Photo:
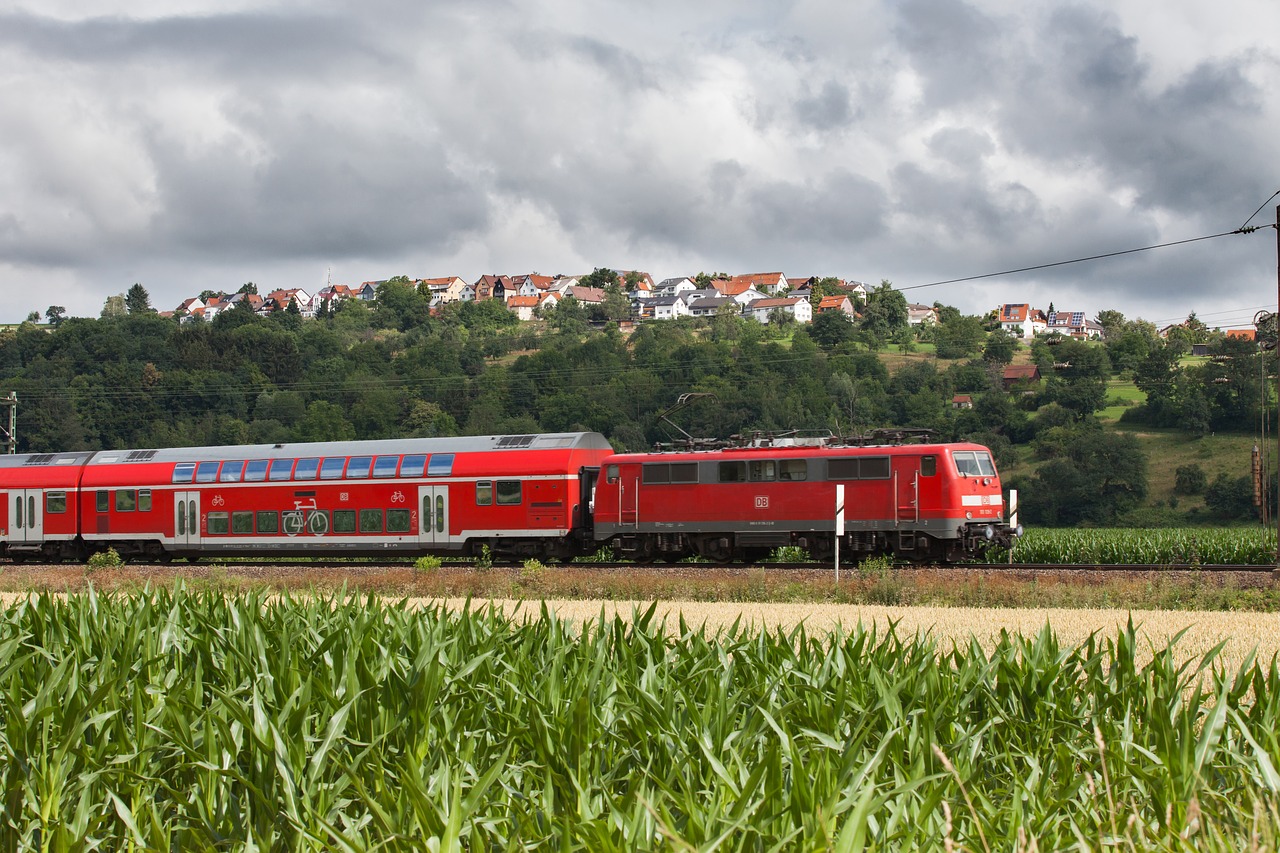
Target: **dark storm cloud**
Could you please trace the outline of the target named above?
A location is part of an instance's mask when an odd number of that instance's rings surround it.
[[[1007,39],[997,20],[961,0],[908,0],[897,8],[898,21],[895,34],[908,62],[924,83],[924,108],[933,109],[992,95],[1002,89],[1002,82],[1013,70],[1003,55],[1002,43]]]
[[[836,170],[807,183],[771,181],[750,190],[747,208],[752,233],[756,234],[764,246],[778,254],[791,245],[864,242],[883,233],[886,204],[884,191],[870,180],[843,170]]]
[[[1037,86],[1011,89],[1004,111],[1008,142],[1040,158],[1102,169],[1116,185],[1135,188],[1143,207],[1201,208],[1207,213],[1240,208],[1241,197],[1257,192],[1259,177],[1273,171],[1266,144],[1255,132],[1261,95],[1245,73],[1250,57],[1238,57],[1198,64],[1174,84],[1163,89],[1154,83],[1147,63],[1140,58],[1134,38],[1122,34],[1113,19],[1103,13],[1071,7],[1051,16],[1039,38],[1042,50],[1035,74]]]
[[[1028,187],[1020,183],[974,180],[970,175],[950,176],[929,172],[912,163],[902,163],[893,170],[893,188],[898,207],[919,218],[927,219],[940,229],[957,238],[967,237],[1012,242],[1029,227],[1037,226],[1042,208],[1037,197]]]
[[[1200,43],[1192,0],[1170,0],[1149,23],[1136,0],[1021,4],[1008,0],[804,2],[619,3],[373,0],[358,9],[334,0],[269,2],[244,11],[184,0],[184,10],[152,16],[121,2],[117,14],[0,13],[0,260],[0,285],[63,274],[69,292],[94,290],[104,269],[132,284],[132,268],[175,282],[216,279],[306,276],[349,258],[363,279],[399,273],[477,275],[537,263],[546,271],[579,272],[595,263],[639,267],[662,277],[703,269],[779,269],[909,284],[1117,250],[1233,227],[1274,188],[1276,58],[1264,38],[1238,39],[1224,23]],[[1262,269],[1251,247],[1198,247],[1062,268],[936,294],[973,312],[995,299],[1038,300],[1037,286],[1082,300],[1202,297],[1215,275]]]
[[[337,125],[306,115],[282,121],[278,116],[261,129],[269,135],[272,154],[261,164],[246,163],[235,151],[220,150],[189,160],[178,146],[157,143],[155,152],[164,217],[156,226],[185,249],[215,254],[231,250],[249,257],[335,257],[399,252],[409,245],[424,251],[445,250],[488,224],[488,199],[454,172],[438,140],[400,133],[390,128]]]

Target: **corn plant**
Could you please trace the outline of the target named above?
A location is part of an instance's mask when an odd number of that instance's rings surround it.
[[[1221,564],[1248,565],[1265,565],[1275,562],[1275,531],[1258,528],[1226,528],[1138,529],[1053,529],[1031,528],[1019,540],[1014,550],[1014,562],[1021,563],[1188,565]]]
[[[714,849],[1004,849],[1119,848],[1275,849],[1280,818],[1280,673],[1275,660],[1226,669],[1209,656],[1182,662],[1172,646],[1140,666],[1134,628],[1064,649],[1048,629],[1033,638],[1006,635],[988,652],[975,642],[941,648],[927,638],[856,628],[828,635],[735,628],[714,635],[682,623],[670,634],[647,612],[575,626],[550,614],[513,622],[490,610],[426,608],[339,596],[324,600],[190,593],[180,587],[131,597],[33,597],[8,608],[0,632],[0,849],[516,850],[544,846],[583,850]]]

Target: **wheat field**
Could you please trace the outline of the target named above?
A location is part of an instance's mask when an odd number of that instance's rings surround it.
[[[1252,650],[1264,662],[1280,652],[1280,614],[1248,612],[1133,611],[1114,609],[948,608],[802,603],[721,603],[665,601],[658,603],[653,624],[664,624],[670,632],[677,631],[681,617],[693,628],[705,626],[709,634],[729,628],[735,621],[758,630],[789,630],[803,624],[811,636],[861,625],[882,635],[892,623],[900,636],[928,635],[941,649],[974,638],[988,651],[998,643],[1002,632],[1032,638],[1048,624],[1064,646],[1077,645],[1094,633],[1112,637],[1132,620],[1149,658],[1150,648],[1164,648],[1182,631],[1175,648],[1182,658],[1199,658],[1220,643],[1224,644],[1218,658],[1224,663],[1237,666]],[[652,602],[626,601],[551,600],[544,605],[562,619],[578,624],[601,617],[630,619],[633,613],[646,610]],[[510,617],[537,618],[544,603],[504,599],[487,603]],[[459,610],[468,605],[465,599],[449,599],[444,602],[450,609]],[[435,606],[435,600],[410,599],[415,606]]]

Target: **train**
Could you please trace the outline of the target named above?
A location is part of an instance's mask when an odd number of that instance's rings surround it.
[[[853,445],[827,438],[759,438],[713,447],[617,453],[599,432],[554,433],[0,455],[0,544],[11,561],[79,561],[112,547],[123,559],[148,562],[225,557],[345,556],[466,557],[487,553],[497,559],[566,560],[611,548],[617,557],[643,562],[701,557],[716,562],[757,561],[779,547],[798,547],[818,559],[830,559],[838,542],[849,556],[882,554],[917,562],[946,562],[976,557],[995,545],[1009,546],[1022,531],[1006,522],[1003,492],[989,449],[973,443]],[[844,492],[844,512],[837,518],[836,492]]]

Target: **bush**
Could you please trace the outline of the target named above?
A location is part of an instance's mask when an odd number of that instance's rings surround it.
[[[519,571],[519,577],[523,580],[531,580],[536,579],[541,576],[546,570],[546,566],[540,561],[535,558],[531,558],[524,561]]]
[[[417,559],[414,564],[414,572],[433,573],[439,570],[442,564],[441,558],[433,555],[426,555]]]
[[[1203,493],[1208,485],[1207,476],[1204,471],[1198,463],[1178,467],[1175,472],[1175,478],[1174,493],[1184,495],[1193,495]]]
[[[113,548],[108,548],[107,550],[94,553],[88,559],[86,565],[91,569],[111,568],[121,566],[124,562],[118,552]]]

